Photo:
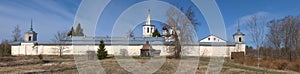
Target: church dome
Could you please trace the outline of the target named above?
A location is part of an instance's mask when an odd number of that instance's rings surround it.
[[[25,33],[34,34],[36,33],[36,32],[32,30],[30,30]]]
[[[239,31],[234,34],[235,35],[246,35],[244,34],[243,33]]]
[[[164,30],[168,30],[167,26],[165,26],[161,29]]]

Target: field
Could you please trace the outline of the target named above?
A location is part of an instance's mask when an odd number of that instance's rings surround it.
[[[19,73],[34,74],[36,73],[41,74],[39,73],[48,74],[78,74],[77,68],[73,56],[64,56],[60,57],[56,56],[43,56],[42,60],[40,60],[40,57],[36,56],[7,56],[5,57],[1,57],[0,60],[0,73],[3,74],[9,74],[13,73],[14,74]],[[248,66],[240,64],[233,63],[233,60],[224,59],[223,67],[221,71],[221,74],[254,74],[258,72],[258,73],[263,74],[295,74],[299,72],[297,72],[285,70],[277,70],[264,68],[260,68],[258,71],[255,66]],[[117,74],[121,73],[124,74],[132,74],[118,65],[117,60],[113,58],[109,58],[107,59],[101,60],[99,61],[107,74]],[[160,69],[153,74],[171,74],[175,73],[178,66],[179,60],[177,59],[169,59],[169,57]],[[196,74],[204,74],[207,69],[209,61],[209,58],[201,57],[200,60]],[[139,62],[144,63],[150,60],[148,59],[150,58],[133,57]],[[189,59],[185,59],[184,61],[189,61]],[[125,58],[123,58],[123,60],[128,60]]]

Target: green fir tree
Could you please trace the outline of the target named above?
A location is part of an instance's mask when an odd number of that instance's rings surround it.
[[[73,36],[84,36],[83,29],[81,28],[81,24],[79,23],[76,28],[75,33]]]
[[[157,27],[153,33],[152,32],[152,37],[161,37],[161,35],[158,30]]]
[[[73,26],[69,32],[68,32],[67,36],[73,36],[73,34],[75,34]]]
[[[106,48],[105,50],[105,45],[103,40],[101,40],[99,46],[97,53],[97,56],[99,60],[104,59],[106,58],[108,54],[107,53]]]

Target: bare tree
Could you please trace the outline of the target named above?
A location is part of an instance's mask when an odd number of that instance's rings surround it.
[[[194,36],[195,36],[194,32],[195,33],[193,25],[198,25],[198,23],[196,19],[195,20],[195,15],[190,6],[186,12],[184,12],[183,8],[180,10],[185,13],[183,14],[179,12],[181,11],[176,10],[176,8],[172,7],[170,7],[167,12],[166,15],[168,19],[167,21],[167,25],[169,25],[172,29],[174,33],[172,34],[171,34],[174,38],[174,49],[170,49],[173,53],[172,55],[176,58],[180,58],[180,57],[182,53],[182,45],[188,44],[189,43],[193,43],[193,41],[196,41]]]
[[[259,64],[260,56],[260,50],[263,50],[263,48],[261,48],[264,43],[265,39],[265,33],[264,28],[266,24],[265,19],[264,20],[261,16],[253,15],[254,16],[250,16],[252,17],[247,21],[248,31],[249,32],[253,42],[255,45],[256,49],[258,49],[258,53],[257,51],[258,55],[257,54],[258,58],[258,63],[257,68],[259,69],[260,62]]]
[[[298,17],[295,17],[296,21],[294,29],[294,40],[295,44],[294,42],[295,50],[296,51],[295,54],[296,58],[298,58],[300,54],[299,49],[300,51],[300,37],[299,39],[300,35],[300,16],[296,16]]]
[[[129,37],[134,37],[134,33],[132,28],[131,27],[128,31],[127,33],[126,31],[126,36]]]
[[[275,51],[277,52],[272,54],[278,54],[275,56],[274,57],[280,58],[281,56],[281,51],[280,53],[281,46],[282,42],[281,44],[282,38],[282,33],[281,29],[282,27],[281,23],[282,25],[281,21],[277,20],[271,20],[269,23],[268,27],[269,29],[269,33],[267,34],[267,38],[269,42],[269,46],[278,51]]]
[[[299,17],[289,16],[286,17],[281,19],[273,20],[269,22],[269,33],[267,35],[268,39],[270,43],[270,45],[273,49],[280,50],[278,51],[277,51],[279,55],[278,57],[282,57],[287,58],[291,61],[296,57],[298,56],[297,53],[299,53],[299,35],[299,29],[300,21]],[[298,52],[293,52],[296,51]]]
[[[54,36],[54,37],[53,41],[57,43],[58,43],[59,56],[61,57],[63,53],[63,49],[65,49],[64,45],[65,43],[65,39],[68,37],[66,32],[60,32],[58,31]]]
[[[297,44],[297,49],[296,50],[298,55],[296,56],[299,57],[300,57],[300,37],[299,39],[300,35],[300,24],[298,24],[298,32],[297,39],[298,37],[297,42],[296,46]],[[299,18],[298,17],[298,19],[299,19]]]
[[[13,36],[13,40],[14,42],[18,41],[22,41],[21,35],[21,31],[19,25],[16,25],[14,28],[13,32],[12,30],[13,35],[11,36]]]
[[[298,39],[297,34],[297,28],[298,30],[297,24],[300,24],[297,19],[297,18],[290,16],[285,17],[284,19],[282,19],[284,23],[283,24],[282,31],[284,35],[282,36],[283,40],[283,43],[285,44],[283,44],[285,52],[285,55],[288,56],[289,60],[292,61],[293,59],[293,53],[292,53],[295,49],[296,51],[297,45],[297,37]]]

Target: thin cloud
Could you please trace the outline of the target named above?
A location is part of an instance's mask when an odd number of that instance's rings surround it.
[[[243,16],[237,19],[234,24],[230,25],[227,29],[228,33],[229,32],[228,34],[229,40],[233,40],[233,39],[229,37],[232,37],[232,34],[236,33],[236,32],[238,28],[238,22],[240,25],[241,32],[242,32],[246,35],[245,37],[246,41],[251,43],[252,42],[252,38],[251,40],[248,35],[249,35],[250,32],[247,31],[247,23],[252,17],[253,16],[255,15],[265,20],[266,20],[266,21],[271,19],[271,13],[263,11],[261,11],[251,14]]]
[[[11,35],[11,31],[16,24],[20,25],[22,33],[27,32],[30,24],[30,21],[31,17],[34,21],[34,28],[39,34],[39,41],[42,40],[48,40],[52,37],[55,32],[60,31],[64,31],[68,29],[72,26],[74,17],[76,12],[77,11],[73,9],[76,9],[79,4],[79,1],[76,7],[72,3],[71,6],[61,3],[59,2],[61,1],[49,0],[45,1],[37,0],[25,0],[27,1],[21,0],[15,0],[11,1],[0,1],[0,8],[1,12],[0,13],[0,22],[1,27],[6,27],[2,29],[1,28],[0,35],[1,33],[0,39],[10,39]],[[74,1],[72,0],[63,0],[66,1]]]
[[[246,25],[248,21],[253,17],[251,16],[256,16],[262,19],[267,20],[268,20],[268,19],[271,14],[267,12],[261,11],[259,12],[257,12],[253,14],[247,15],[242,17],[237,20],[234,26],[237,27],[238,25],[238,20],[240,22],[240,26],[242,26]]]

